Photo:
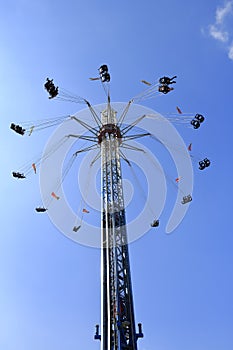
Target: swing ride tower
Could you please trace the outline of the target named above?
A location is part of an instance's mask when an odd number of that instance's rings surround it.
[[[121,350],[126,349],[133,350],[137,350],[137,339],[143,336],[141,328],[141,324],[139,324],[139,333],[136,333],[131,278],[126,225],[126,221],[122,183],[121,168],[119,146],[121,142],[121,131],[117,125],[116,116],[116,112],[108,105],[107,109],[101,113],[101,117],[102,127],[97,138],[101,148],[102,195],[102,216],[101,239],[101,336],[98,332],[98,325],[95,338],[101,340],[101,350]]]
[[[141,322],[138,326],[138,331],[136,331],[128,245],[127,228],[122,179],[121,158],[131,166],[130,162],[121,150],[123,148],[139,151],[143,150],[126,142],[146,136],[153,137],[153,132],[147,132],[143,129],[142,133],[138,130],[136,134],[130,132],[143,120],[148,117],[158,121],[158,125],[165,120],[155,113],[142,113],[130,124],[125,123],[125,118],[132,103],[151,97],[159,93],[166,93],[160,91],[161,85],[155,83],[154,85],[142,80],[148,86],[147,90],[136,96],[125,105],[119,116],[111,105],[108,84],[110,78],[107,65],[99,67],[99,77],[89,79],[101,81],[107,96],[107,102],[104,106],[100,116],[86,99],[64,92],[54,85],[53,80],[48,79],[44,85],[50,99],[56,97],[68,101],[87,105],[92,118],[90,124],[76,116],[67,116],[60,118],[55,118],[50,121],[43,121],[38,126],[33,125],[28,129],[12,123],[10,129],[23,136],[26,132],[30,136],[35,127],[39,130],[45,127],[57,125],[66,120],[74,120],[82,126],[84,131],[81,135],[72,134],[66,135],[65,140],[74,137],[78,139],[92,142],[91,146],[80,149],[74,153],[69,164],[62,177],[62,181],[79,153],[99,149],[91,164],[101,157],[101,329],[97,324],[94,338],[101,341],[101,350],[137,350],[137,340],[143,337]],[[179,110],[175,120],[173,115],[172,120],[190,123],[194,129],[199,128],[204,119],[203,115],[197,114],[193,117],[178,117],[182,114]],[[24,179],[31,169],[31,164],[29,170],[26,167],[26,172],[12,172],[13,177]],[[175,132],[171,134],[171,130],[166,121],[164,125],[171,135],[175,135],[175,139],[181,147],[185,147]],[[210,161],[206,158],[199,162],[199,169],[202,170],[210,165]],[[189,203],[192,199],[191,194],[187,194],[181,201],[182,205]],[[151,224],[151,228],[159,225],[158,215],[154,215],[155,220]],[[189,157],[187,153],[185,165],[191,175]],[[37,212],[44,212],[48,210],[48,206],[35,208]],[[55,151],[52,147],[44,157],[44,160]],[[155,140],[167,146],[162,138],[154,137]],[[181,163],[175,154],[170,152],[181,168]],[[81,224],[72,228],[75,233],[81,228]],[[51,195],[56,199],[60,199],[53,191]],[[33,162],[33,169],[36,174],[36,166]],[[184,173],[177,168],[178,173]],[[55,150],[59,149],[56,143]],[[63,145],[64,139],[59,145]],[[37,163],[41,162],[42,157]],[[189,147],[191,151],[191,143]]]

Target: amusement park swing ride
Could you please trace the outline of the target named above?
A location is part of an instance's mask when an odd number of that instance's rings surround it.
[[[152,83],[145,80],[140,81],[147,87],[144,91],[131,99],[128,103],[119,105],[111,102],[109,85],[110,77],[108,66],[104,63],[98,70],[98,76],[90,79],[100,81],[106,94],[107,102],[98,109],[86,99],[55,86],[53,79],[47,78],[44,87],[50,99],[56,99],[85,105],[90,119],[79,118],[79,114],[16,124],[11,122],[10,129],[22,136],[31,136],[36,132],[47,128],[62,125],[67,121],[78,124],[82,131],[78,134],[69,133],[49,148],[40,158],[16,171],[12,171],[12,176],[17,179],[24,180],[32,173],[37,173],[41,164],[60,149],[68,140],[85,141],[89,145],[77,150],[72,156],[62,174],[59,185],[50,192],[47,202],[35,208],[37,213],[49,212],[51,202],[60,200],[61,196],[59,192],[61,187],[75,160],[80,153],[96,152],[91,162],[91,166],[100,160],[101,164],[101,227],[98,231],[99,235],[99,246],[101,250],[101,326],[97,325],[94,338],[100,341],[102,350],[137,350],[137,340],[143,337],[142,324],[135,325],[135,318],[128,246],[131,239],[128,233],[128,226],[126,218],[125,201],[123,190],[122,161],[132,169],[133,165],[126,154],[127,150],[139,152],[144,152],[141,148],[136,146],[132,141],[141,138],[151,138],[169,149],[168,141],[161,135],[155,135],[143,126],[148,118],[155,123],[168,126],[172,123],[186,125],[196,130],[200,128],[206,118],[201,114],[187,114],[182,112],[180,108],[176,106],[176,113],[163,118],[158,114],[150,110],[137,108],[136,118],[133,112],[134,120],[130,123],[126,123],[126,118],[135,104],[147,99],[165,95],[173,91],[176,76],[170,78],[165,76]],[[192,200],[192,184],[183,189],[179,186],[179,196],[177,205],[181,208],[187,207]],[[84,226],[83,216],[90,211],[84,206],[80,209],[82,218],[69,228],[72,232],[71,238],[81,233]],[[202,171],[210,166],[210,160],[205,157],[198,160],[199,169]],[[160,222],[158,212],[147,225],[151,228],[158,229]],[[185,174],[180,174],[173,180],[176,186],[185,181]],[[190,154],[193,144],[189,143],[184,152],[186,159],[190,160]],[[184,192],[189,188],[191,192]]]

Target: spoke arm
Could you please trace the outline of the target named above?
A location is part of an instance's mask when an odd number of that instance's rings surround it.
[[[131,167],[131,163],[130,162],[125,155],[120,149],[119,152],[120,150],[120,154],[123,160]]]
[[[101,156],[101,152],[99,151],[90,164],[91,167]]]
[[[80,153],[85,152],[99,148],[98,147],[98,145],[94,145],[87,147],[77,151],[72,155],[76,156]]]
[[[85,100],[86,103],[95,121],[98,126],[101,126],[102,125],[101,121],[99,117],[92,106],[89,102],[90,101]]]
[[[123,136],[130,130],[134,127],[142,120],[146,117],[148,116],[146,115],[144,115],[138,118],[131,124],[122,129],[122,134]]]
[[[97,135],[97,131],[98,132],[95,128],[92,127],[88,124],[79,119],[74,116],[71,116],[71,119],[73,119],[77,122],[83,126],[88,130],[95,135]]]
[[[88,141],[95,142],[96,144],[97,140],[97,137],[88,136],[80,135],[71,134],[67,135],[68,139],[70,137],[86,140]]]
[[[126,136],[123,138],[123,141],[127,141],[143,137],[147,136],[151,136],[151,134],[149,133],[141,133],[143,134],[139,134]]]
[[[125,118],[130,106],[132,102],[132,100],[130,100],[127,105],[119,119],[119,126],[120,128]]]
[[[138,151],[140,151],[144,153],[146,152],[141,148],[136,147],[128,144],[123,143],[121,146],[122,148]]]

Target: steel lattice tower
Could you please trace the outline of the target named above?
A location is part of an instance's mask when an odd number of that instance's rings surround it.
[[[101,258],[101,333],[99,336],[99,325],[96,330],[95,339],[101,339],[101,350],[120,350],[124,349],[137,350],[137,339],[143,336],[140,323],[139,326],[139,333],[136,333],[130,269],[124,202],[122,183],[121,167],[119,147],[121,140],[121,131],[117,125],[116,112],[108,105],[107,109],[101,113],[101,119],[102,127],[97,138],[101,148],[102,197]]]
[[[101,113],[101,118],[89,102],[82,97],[70,95],[66,90],[59,92],[60,99],[87,105],[92,118],[90,124],[73,115],[52,119],[49,126],[48,120],[37,125],[38,129],[56,125],[66,120],[74,120],[85,129],[85,133],[79,135],[75,134],[66,135],[66,140],[71,137],[92,142],[91,146],[85,147],[75,152],[61,179],[61,185],[75,158],[80,153],[99,149],[91,164],[101,157],[101,187],[102,191],[101,206],[101,324],[101,334],[99,330],[99,325],[96,326],[96,332],[94,338],[101,340],[101,350],[137,350],[137,339],[143,337],[141,322],[138,325],[138,332],[136,332],[129,257],[126,219],[122,181],[121,158],[131,166],[129,161],[119,147],[126,148],[133,150],[142,151],[142,149],[128,144],[126,142],[137,138],[154,135],[150,132],[127,134],[146,117],[154,117],[159,121],[163,120],[155,113],[143,113],[129,125],[125,126],[123,123],[126,115],[132,103],[151,96],[158,92],[166,93],[174,89],[168,86],[174,78],[162,77],[168,79],[170,83],[154,84],[142,80],[145,84],[150,86],[146,91],[136,96],[126,104],[119,118],[117,120],[117,112],[111,107],[109,90],[106,84],[110,81],[107,65],[102,65],[99,69],[99,77],[89,79],[102,81],[108,100],[105,108]],[[58,87],[54,86],[53,79],[47,78],[44,86],[48,93],[50,99],[58,96]],[[10,128],[22,136],[27,131],[30,136],[36,125],[32,125],[28,131],[21,126],[12,123]],[[185,153],[187,173],[190,177],[188,185],[192,190],[192,169],[190,165],[190,155]],[[191,123],[196,130],[205,119],[201,114],[196,114]],[[202,170],[210,165],[210,160],[206,158],[199,162],[199,169]],[[181,204],[186,204],[192,201],[191,193],[183,197]],[[52,148],[44,155],[44,160],[63,144],[64,140],[56,148]],[[23,172],[12,172],[13,177],[22,179],[26,177]],[[36,212],[47,212],[47,207],[37,207]],[[185,146],[178,137],[174,134],[179,145],[187,151]],[[150,227],[155,227],[159,226],[159,221],[156,217]],[[75,234],[81,227],[82,217],[80,225],[72,227]],[[168,147],[162,138],[155,137],[156,140]],[[51,196],[60,199],[53,191]],[[177,106],[178,114],[182,113]],[[86,135],[87,131],[92,135]],[[160,89],[166,87],[165,91]],[[42,158],[37,162],[40,164]],[[168,127],[167,131],[172,132]],[[34,164],[34,171],[37,172]]]

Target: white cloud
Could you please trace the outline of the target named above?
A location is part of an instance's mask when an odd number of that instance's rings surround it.
[[[209,33],[213,38],[222,42],[227,42],[229,38],[229,33],[227,31],[223,31],[220,29],[219,29],[214,25],[210,25],[209,28]]]
[[[233,60],[233,41],[231,45],[229,45],[230,39],[232,42],[233,32],[230,26],[228,25],[226,21],[226,17],[228,16],[229,17],[233,15],[233,0],[229,0],[224,2],[226,3],[222,6],[217,7],[215,14],[215,22],[207,27],[208,29],[208,35],[212,37],[214,39],[222,43],[223,43],[225,49],[228,53],[228,58],[232,60]],[[202,29],[202,33],[204,34],[204,32]]]
[[[216,24],[222,24],[224,20],[225,17],[232,12],[232,9],[233,1],[228,1],[225,5],[224,7],[218,7],[216,11]]]
[[[229,48],[228,53],[228,55],[229,59],[233,60],[233,42]]]

